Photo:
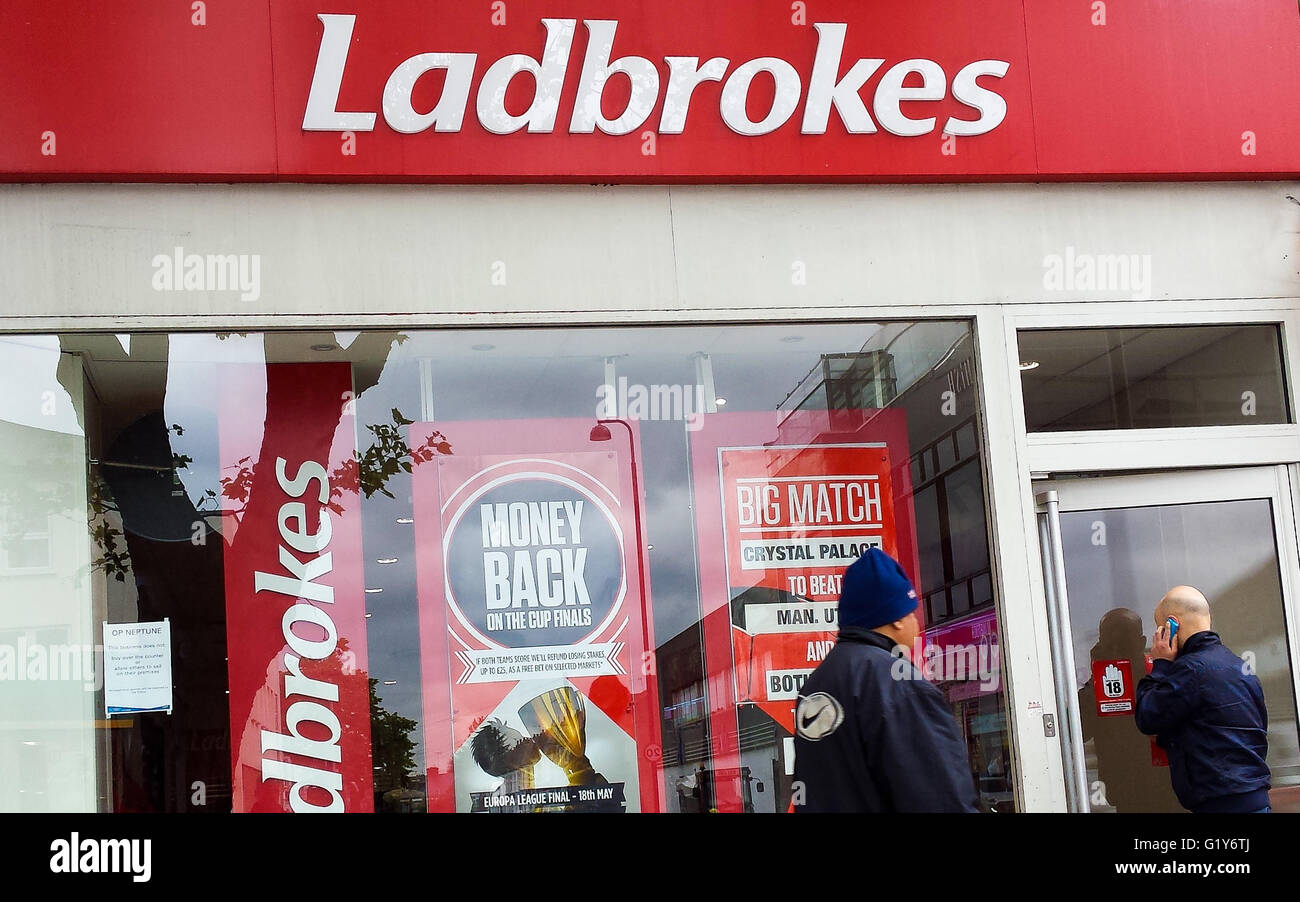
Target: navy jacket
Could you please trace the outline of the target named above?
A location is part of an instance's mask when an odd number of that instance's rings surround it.
[[[893,641],[874,631],[848,627],[840,629],[837,643],[803,685],[796,713],[794,808],[795,812],[977,812],[977,795],[967,752],[952,711],[938,688],[925,680],[909,660],[892,655]]]
[[[1267,763],[1267,714],[1260,682],[1211,630],[1189,636],[1173,661],[1156,660],[1150,673],[1137,684],[1136,726],[1143,733],[1156,736],[1156,742],[1168,753],[1173,788],[1181,804],[1192,812],[1254,812],[1269,805],[1270,772]]]

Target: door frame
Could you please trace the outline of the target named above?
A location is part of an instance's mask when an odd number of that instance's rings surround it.
[[[1275,529],[1283,534],[1278,543],[1279,560],[1290,599],[1284,613],[1292,658],[1300,667],[1300,609],[1295,598],[1300,579],[1295,563],[1300,551],[1296,515],[1300,508],[1300,423],[1295,423],[1300,387],[1300,298],[1254,299],[1234,300],[1089,301],[1053,303],[1012,303],[980,310],[976,315],[982,374],[991,535],[999,586],[999,619],[1003,631],[1008,699],[1016,748],[1018,803],[1023,811],[1067,811],[1064,763],[1060,737],[1047,738],[1046,714],[1056,715],[1055,686],[1035,496],[1044,480],[1065,475],[1177,472],[1194,468],[1224,469],[1278,465],[1284,469],[1290,488],[1278,498]],[[1028,433],[1020,387],[1018,333],[1022,330],[1261,323],[1276,325],[1281,333],[1283,374],[1291,416],[1288,424],[1055,433]]]
[[[1297,596],[1300,592],[1300,555],[1296,547],[1296,518],[1292,481],[1286,465],[1251,467],[1170,471],[1077,478],[1058,478],[1034,481],[1036,493],[1054,492],[1060,513],[1247,500],[1268,500],[1270,504],[1282,603],[1283,621],[1290,662],[1294,710],[1300,711],[1300,624],[1297,620]],[[1076,741],[1081,737],[1063,736],[1062,741]],[[1077,687],[1066,687],[1066,691],[1077,691]]]

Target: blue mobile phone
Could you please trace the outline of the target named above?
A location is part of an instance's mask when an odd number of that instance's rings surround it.
[[[1179,627],[1178,621],[1172,618],[1167,618],[1167,622],[1169,629],[1169,635],[1168,640],[1170,645],[1172,646]]]

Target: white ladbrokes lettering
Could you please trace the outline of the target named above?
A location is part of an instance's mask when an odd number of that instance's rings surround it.
[[[324,660],[337,649],[338,631],[327,610],[305,600],[334,604],[334,587],[318,582],[332,571],[331,554],[326,551],[333,533],[327,508],[321,506],[316,531],[308,532],[306,505],[298,501],[286,501],[280,508],[277,517],[280,538],[279,561],[285,573],[254,573],[255,592],[271,591],[295,600],[282,615],[282,636],[292,653],[285,652],[284,699],[300,696],[283,713],[288,733],[261,731],[261,753],[274,751],[342,765],[342,725],[337,714],[321,702],[338,703],[339,685],[303,675],[301,659]],[[277,779],[291,782],[290,807],[293,812],[344,812],[342,773],[333,770],[262,757],[262,781]],[[329,484],[325,467],[313,461],[305,461],[291,480],[286,473],[286,459],[277,457],[274,470],[279,486],[291,499],[303,498],[313,481],[318,482],[317,500],[324,506],[329,500]],[[324,631],[324,639],[306,639],[293,629],[297,623],[310,623]],[[320,805],[302,796],[306,788],[324,790],[330,802]],[[310,739],[300,729],[305,722],[327,731],[328,739]],[[298,554],[308,555],[305,561]]]
[[[668,72],[657,133],[683,134],[695,90],[704,82],[721,82],[718,115],[732,132],[746,136],[768,135],[787,123],[805,98],[801,134],[825,134],[833,107],[849,134],[875,134],[878,125],[891,134],[910,138],[934,133],[938,117],[911,118],[900,104],[941,101],[949,94],[948,75],[937,62],[919,57],[892,64],[877,80],[869,111],[860,90],[888,62],[884,58],[858,59],[838,81],[847,24],[815,22],[818,44],[805,95],[803,77],[791,63],[778,57],[758,57],[731,68],[731,59],[663,56]],[[492,134],[553,133],[578,24],[576,19],[543,19],[546,36],[540,59],[518,52],[494,61],[483,74],[473,102],[480,126]],[[661,95],[661,74],[653,60],[632,55],[611,60],[618,20],[583,20],[587,40],[568,133],[626,135],[646,125]],[[460,132],[471,98],[477,53],[426,52],[411,57],[395,67],[383,88],[383,116],[390,129],[403,134]],[[373,131],[378,115],[372,111],[338,111],[338,102],[357,16],[319,13],[324,26],[302,125],[304,131]],[[953,136],[978,136],[996,129],[1008,114],[1005,98],[978,83],[979,78],[1003,78],[1011,66],[1006,60],[978,59],[962,67],[951,79],[951,97],[977,114],[972,120],[948,116],[942,133]],[[776,84],[772,105],[764,117],[753,121],[746,110],[750,89],[758,73],[765,73]],[[534,82],[532,103],[518,115],[507,112],[504,98],[513,77],[526,72]],[[418,79],[439,69],[445,74],[437,102],[428,111],[416,111],[412,97]],[[601,112],[605,88],[612,75],[624,75],[631,87],[621,114],[609,119]]]

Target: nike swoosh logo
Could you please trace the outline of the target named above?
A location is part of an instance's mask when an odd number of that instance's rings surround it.
[[[801,717],[801,728],[807,730],[812,723],[826,710],[826,706],[823,706],[810,717],[805,715]]]

